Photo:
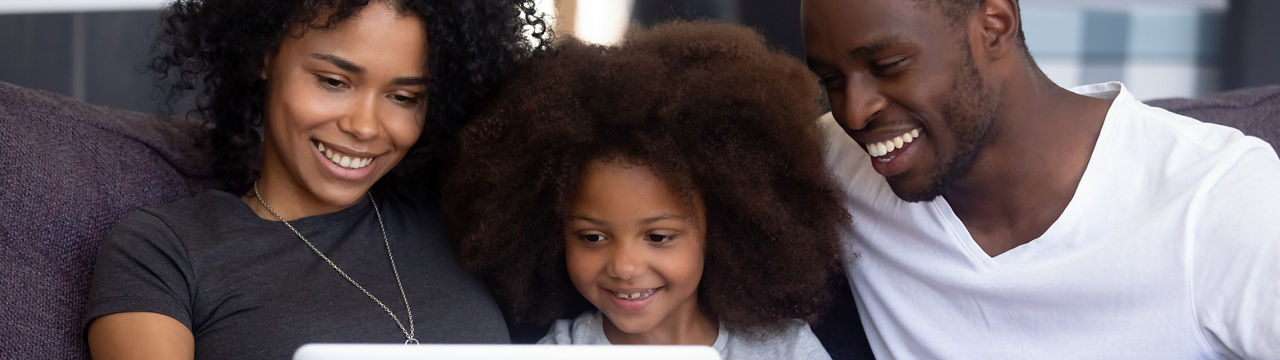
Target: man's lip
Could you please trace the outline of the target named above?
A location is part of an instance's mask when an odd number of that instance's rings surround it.
[[[880,156],[869,156],[873,169],[878,173],[887,178],[891,178],[897,176],[906,172],[913,162],[917,161],[916,157],[919,155],[919,146],[929,140],[921,137],[886,155]],[[887,161],[879,161],[882,159],[887,159]]]
[[[859,131],[855,132],[854,138],[859,145],[865,148],[867,144],[871,144],[883,142],[891,140],[903,134],[911,131],[917,129],[924,131],[923,127],[917,126],[911,126],[907,127],[879,128],[873,131]]]
[[[325,148],[332,149],[346,155],[365,158],[373,158],[383,154],[369,152],[367,151],[354,149],[350,147],[335,144],[317,139],[313,139],[313,141],[323,144]]]

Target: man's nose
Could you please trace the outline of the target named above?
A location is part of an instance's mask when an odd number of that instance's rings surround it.
[[[849,130],[861,130],[881,111],[886,107],[887,101],[878,88],[867,83],[868,81],[850,78],[844,94],[845,100],[843,125]]]

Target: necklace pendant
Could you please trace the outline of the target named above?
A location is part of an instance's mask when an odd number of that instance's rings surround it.
[[[404,344],[407,345],[419,345],[419,341],[416,339],[411,337],[407,339]]]

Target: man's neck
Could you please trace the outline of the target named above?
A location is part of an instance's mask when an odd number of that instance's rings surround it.
[[[1037,71],[1037,75],[1006,86],[998,127],[966,176],[956,181],[944,195],[953,210],[962,221],[977,244],[990,256],[996,256],[1041,236],[1058,219],[1072,199],[1088,164],[1111,101],[1076,94],[1057,86]]]

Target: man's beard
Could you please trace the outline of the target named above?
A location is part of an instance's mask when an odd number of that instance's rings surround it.
[[[966,41],[962,47],[966,60],[954,80],[949,93],[954,95],[940,109],[941,115],[948,130],[953,134],[955,147],[953,156],[947,157],[936,153],[942,150],[935,147],[935,154],[938,158],[938,164],[931,175],[927,186],[915,192],[905,192],[911,190],[894,188],[895,193],[902,199],[910,202],[931,201],[944,194],[956,180],[967,174],[978,156],[989,141],[992,127],[998,115],[998,98],[994,90],[987,87],[974,64],[970,49]]]

